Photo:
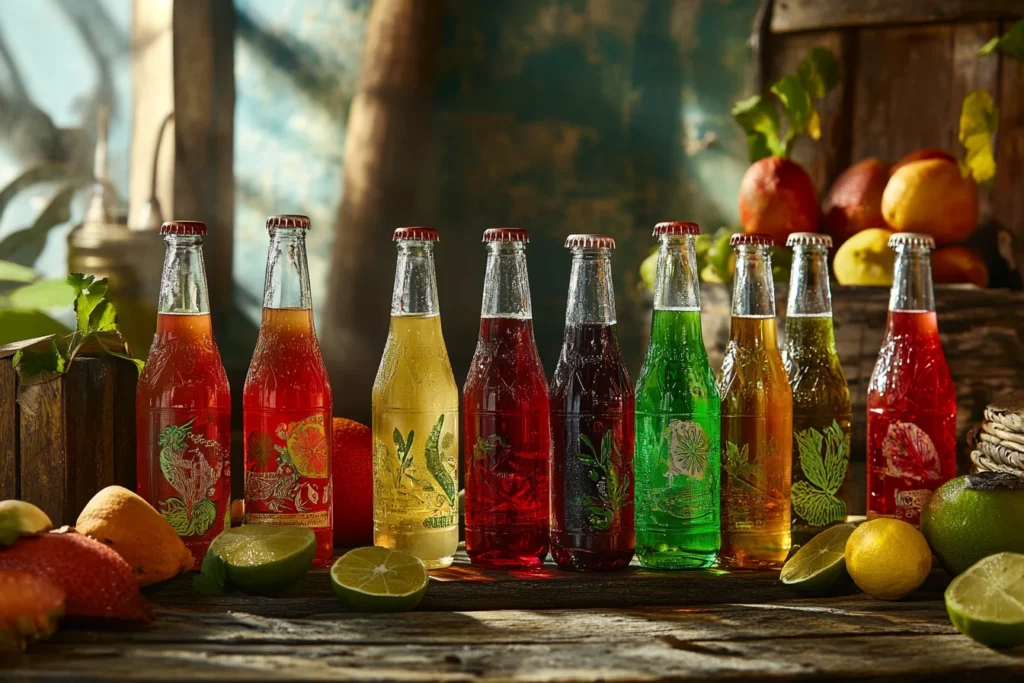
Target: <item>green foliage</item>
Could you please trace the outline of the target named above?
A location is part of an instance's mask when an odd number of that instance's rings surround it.
[[[444,448],[439,446],[444,422],[444,414],[441,414],[432,428],[425,445],[425,459],[428,470],[441,488],[450,504],[454,506],[457,493],[455,483],[445,467],[441,456]]]
[[[210,595],[223,595],[227,581],[227,566],[223,559],[213,552],[208,551],[203,560],[200,573],[193,578],[193,589],[203,594]]]
[[[737,446],[734,442],[728,441],[726,444],[726,457],[723,466],[729,475],[735,479],[745,481],[755,474],[755,463],[750,462],[749,455],[749,445],[744,443],[742,447]]]
[[[845,520],[846,514],[846,503],[835,496],[845,479],[849,461],[849,436],[845,434],[837,422],[833,421],[832,425],[826,428],[823,433],[813,428],[793,433],[799,455],[799,464],[806,481],[799,481],[793,484],[791,491],[794,512],[813,526],[818,527]]]
[[[787,123],[784,135],[782,131],[782,123],[774,104],[759,94],[737,102],[733,107],[731,114],[747,135],[749,156],[752,163],[770,156],[787,157],[793,142],[799,135],[807,135],[816,141],[821,137],[820,115],[815,106],[815,102],[821,99],[838,83],[840,75],[839,62],[829,50],[819,47],[813,49],[799,65],[796,74],[788,74],[770,86],[769,91],[777,100]]]
[[[998,125],[998,111],[990,94],[984,91],[974,91],[966,96],[963,103],[960,119],[959,139],[965,150],[965,156],[961,164],[961,170],[964,176],[971,176],[979,184],[989,183],[995,177],[996,167],[993,152],[993,144]]]
[[[211,527],[216,518],[216,507],[212,500],[205,498],[198,501],[193,508],[191,517],[189,517],[186,504],[181,498],[171,497],[160,503],[160,513],[181,537],[201,535]]]
[[[1014,24],[1008,32],[1002,36],[993,38],[984,45],[979,52],[980,55],[987,55],[992,54],[998,51],[1017,60],[1024,62],[1024,19]]]
[[[632,481],[618,445],[614,442],[611,428],[603,434],[600,450],[596,449],[590,439],[585,435],[580,435],[581,442],[588,453],[578,453],[577,458],[585,466],[589,468],[588,477],[598,485],[599,496],[581,496],[575,502],[588,510],[590,526],[596,531],[605,531],[619,527],[622,510],[629,502]]]

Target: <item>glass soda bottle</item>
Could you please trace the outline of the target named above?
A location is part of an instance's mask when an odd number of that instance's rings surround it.
[[[554,444],[551,471],[551,555],[561,568],[588,571],[616,570],[629,564],[634,552],[633,460],[634,448],[634,393],[618,342],[610,253],[616,243],[607,235],[570,235],[565,244],[573,255],[563,344],[551,386],[551,419]]]
[[[636,387],[636,551],[641,565],[648,567],[669,569],[708,568],[717,557],[720,544],[720,399],[702,337],[695,241],[701,230],[696,223],[669,222],[656,225],[653,234],[660,239],[656,274],[651,338]]]
[[[836,348],[833,326],[828,266],[828,255],[832,242],[828,235],[813,233],[792,233],[786,243],[793,251],[783,356],[793,396],[793,455],[791,499],[792,505],[792,542],[802,546],[827,526],[845,521],[847,512],[846,489],[849,468],[851,411],[849,390]]]
[[[137,438],[137,485],[139,495],[155,507],[172,526],[199,563],[211,541],[223,530],[230,506],[230,394],[227,376],[213,335],[202,246],[208,228],[202,222],[174,221],[161,225],[166,247],[158,304],[157,326],[149,357],[138,383],[136,404]]]
[[[932,236],[912,233],[896,233],[889,238],[889,245],[896,253],[894,280],[891,291],[886,332],[869,385],[867,401],[867,469],[867,517],[895,517],[919,525],[921,511],[935,489],[956,475],[956,392],[938,333],[929,254],[935,245]]]
[[[329,562],[333,551],[333,504],[331,486],[332,392],[314,328],[305,240],[311,222],[307,216],[283,215],[269,217],[266,224],[270,237],[261,328],[243,391],[243,419],[245,475],[245,523],[250,524],[292,525],[310,528],[317,537],[316,564]]]
[[[534,336],[531,302],[525,252],[529,237],[525,230],[500,228],[487,230],[482,238],[488,252],[478,341],[464,388],[464,423],[463,454],[465,478],[466,551],[474,565],[525,569],[540,566],[547,554],[549,501],[548,476],[551,445],[548,386]]]
[[[457,476],[459,420],[458,408],[459,394],[442,334],[435,275],[434,247],[439,238],[436,229],[421,227],[396,229],[393,238],[397,244],[398,258],[393,291],[389,334],[372,392],[372,424],[374,451],[374,545],[411,553],[422,559],[428,568],[442,568],[451,565],[458,545]]]
[[[758,234],[735,234],[730,241],[736,252],[736,261],[730,336],[725,352],[720,383],[722,426],[722,503],[723,529],[720,559],[724,566],[732,568],[780,568],[790,550],[790,504],[792,433],[792,394],[777,341],[774,289],[770,256],[771,237]]]

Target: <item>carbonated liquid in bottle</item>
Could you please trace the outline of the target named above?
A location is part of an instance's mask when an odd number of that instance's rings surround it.
[[[158,306],[157,329],[137,390],[137,482],[139,495],[156,508],[177,532],[199,564],[213,539],[223,530],[230,505],[230,395],[228,381],[212,331],[202,245],[207,229],[204,223],[189,221],[171,221],[160,227],[166,246]]]
[[[889,245],[897,254],[885,336],[870,382],[867,401],[867,469],[867,517],[895,517],[919,526],[921,511],[935,489],[956,475],[956,392],[938,333],[929,255],[935,245],[932,236],[912,233],[896,233],[889,238]]]
[[[668,569],[708,568],[716,559],[720,544],[720,399],[702,337],[695,240],[701,229],[694,223],[658,223],[653,232],[660,239],[650,343],[636,386],[636,422],[635,491],[636,555],[643,566]]]
[[[835,346],[828,267],[828,254],[832,241],[828,235],[813,233],[792,233],[786,242],[793,250],[783,357],[793,396],[792,541],[796,545],[803,545],[828,526],[845,521],[847,512],[846,489],[849,468],[851,411],[849,390]]]
[[[613,238],[599,235],[570,235],[565,245],[573,252],[564,341],[551,386],[551,420],[554,443],[551,471],[551,555],[561,568],[600,572],[628,566],[634,551],[633,464],[634,435],[634,393],[618,342],[610,254],[615,245]]]
[[[457,474],[459,422],[458,405],[459,396],[442,333],[436,289],[434,247],[439,238],[436,229],[416,227],[396,229],[393,240],[397,243],[398,261],[394,283],[389,334],[372,392],[372,424],[374,456],[374,544],[410,553],[421,558],[429,569],[450,566],[458,545]]]
[[[770,257],[771,237],[757,234],[736,234],[730,240],[737,253],[730,334],[719,382],[722,420],[722,513],[723,519],[721,563],[729,568],[780,568],[790,550],[790,502],[792,438],[792,394],[777,341],[774,290]]]
[[[297,525],[312,529],[317,538],[316,563],[322,565],[330,560],[333,550],[333,498],[331,488],[332,392],[314,328],[305,239],[311,224],[307,216],[281,215],[268,218],[266,225],[270,236],[261,327],[243,391],[243,420],[245,479],[245,524]]]
[[[483,240],[487,247],[487,262],[478,342],[464,388],[464,427],[463,454],[465,482],[466,551],[474,565],[507,568],[528,568],[540,566],[547,554],[549,501],[548,476],[551,446],[548,386],[535,341],[525,251],[529,238],[526,230],[499,228],[485,231]]]

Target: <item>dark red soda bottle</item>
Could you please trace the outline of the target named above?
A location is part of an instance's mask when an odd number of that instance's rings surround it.
[[[507,568],[532,568],[540,565],[548,552],[548,472],[551,444],[547,380],[535,342],[525,252],[529,237],[525,230],[503,228],[486,230],[483,237],[488,253],[478,342],[464,388],[464,441],[466,549],[473,565]]]
[[[551,472],[551,554],[561,568],[584,571],[608,571],[628,566],[634,552],[633,464],[634,446],[634,391],[618,344],[610,254],[615,245],[613,238],[600,235],[570,235],[565,245],[573,255],[563,346],[551,386],[551,419],[554,445]]]

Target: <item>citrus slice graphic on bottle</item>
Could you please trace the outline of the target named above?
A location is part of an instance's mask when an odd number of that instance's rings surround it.
[[[301,421],[294,423],[289,427],[286,445],[295,468],[300,475],[308,477],[327,477],[327,455],[329,446],[323,421],[322,416],[313,416]]]

